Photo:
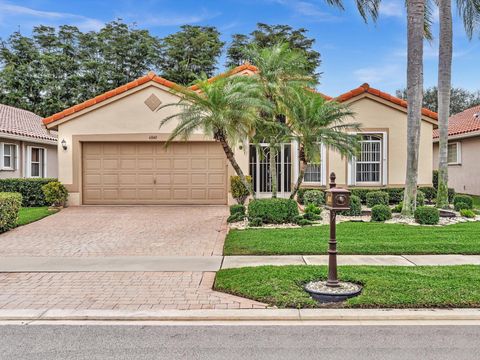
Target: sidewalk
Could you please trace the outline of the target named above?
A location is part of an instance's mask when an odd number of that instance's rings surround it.
[[[0,273],[9,273],[89,272],[214,272],[222,269],[268,265],[328,265],[328,255],[292,255],[290,256],[215,256],[206,257],[196,256],[137,256],[89,257],[0,257]],[[390,266],[413,266],[480,265],[480,255],[338,255],[338,265],[367,265]]]

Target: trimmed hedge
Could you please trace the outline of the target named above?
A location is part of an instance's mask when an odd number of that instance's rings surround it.
[[[339,212],[339,215],[348,216],[361,216],[362,212],[361,207],[361,200],[358,196],[354,195],[350,195],[350,210],[347,210]]]
[[[469,205],[465,203],[460,201],[461,202],[457,202],[454,206],[455,211],[457,211],[459,212],[463,210],[471,210],[471,209]]]
[[[414,216],[417,223],[425,225],[435,225],[439,223],[440,215],[440,213],[438,209],[434,207],[426,206],[419,206],[415,211]]]
[[[371,221],[374,222],[382,222],[388,220],[392,218],[392,213],[390,207],[387,205],[379,204],[374,206],[373,206],[371,210]]]
[[[20,193],[22,196],[22,207],[36,207],[52,205],[46,202],[44,193],[42,189],[43,186],[51,182],[57,181],[57,179],[51,178],[30,178],[26,179],[22,178],[11,178],[7,179],[0,179],[0,192],[15,193]]]
[[[257,219],[261,219],[264,224],[272,223],[277,224],[286,223],[290,223],[294,221],[295,216],[299,215],[297,203],[294,199],[272,198],[270,199],[259,199],[251,201],[248,206],[248,217],[251,222]]]
[[[246,211],[245,206],[240,204],[235,204],[230,206],[230,215],[237,215],[235,214],[245,215]]]
[[[46,203],[49,205],[56,206],[63,206],[66,204],[68,197],[68,192],[64,185],[57,181],[53,181],[41,187],[44,194]]]
[[[300,188],[297,193],[297,202],[302,205],[304,205],[304,196],[307,192],[314,191],[321,191],[323,194],[323,198],[325,198],[324,191],[320,189],[316,188]]]
[[[366,196],[366,201],[367,207],[372,208],[376,205],[389,205],[389,195],[387,192],[381,191],[375,191],[368,193]]]
[[[17,193],[5,192],[0,192],[0,233],[5,232],[17,226],[18,215],[22,202],[22,198],[21,194]]]
[[[325,202],[325,195],[323,191],[319,190],[309,190],[304,193],[303,198],[303,202],[305,205],[312,204],[319,206],[323,205]]]
[[[242,182],[240,178],[240,176],[231,176],[230,179],[230,184],[232,196],[238,203],[243,205],[248,197],[249,196],[249,192],[248,190]],[[245,178],[250,185],[250,187],[252,183],[252,179],[251,176],[246,176]]]
[[[459,194],[454,197],[453,203],[456,209],[458,203],[463,203],[467,205],[468,206],[467,209],[473,209],[473,198],[471,197],[472,196]]]

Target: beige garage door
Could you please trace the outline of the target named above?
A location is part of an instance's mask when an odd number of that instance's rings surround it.
[[[226,167],[226,158],[220,144],[211,142],[181,142],[173,143],[166,149],[163,143],[83,143],[83,204],[227,204],[226,180],[227,176]]]

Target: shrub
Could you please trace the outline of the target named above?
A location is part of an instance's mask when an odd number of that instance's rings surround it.
[[[361,200],[358,196],[354,195],[351,195],[350,200],[350,210],[347,210],[339,212],[339,215],[348,216],[360,216],[362,215],[361,204]]]
[[[231,176],[230,181],[231,190],[232,196],[238,203],[243,205],[248,197],[249,196],[249,192],[248,190],[242,182],[240,178],[240,176]],[[246,180],[250,185],[251,187],[252,180],[251,176],[246,176]]]
[[[456,192],[455,191],[453,188],[448,188],[448,197],[450,205],[452,203],[453,203]]]
[[[392,218],[392,214],[390,209],[388,205],[380,204],[373,206],[371,212],[371,221],[378,222],[382,222],[388,220]]]
[[[244,215],[237,213],[238,214],[233,214],[228,217],[227,220],[228,223],[232,223],[242,221],[245,219],[245,215]]]
[[[324,192],[320,190],[308,190],[304,193],[303,197],[303,201],[305,205],[312,204],[319,206],[323,205],[325,201]]]
[[[322,209],[310,203],[306,206],[304,216],[303,214],[303,218],[311,221],[320,220],[321,218],[320,213],[321,215]]]
[[[401,213],[403,209],[403,201],[401,202],[395,206],[392,210],[393,213]]]
[[[300,221],[304,219],[303,215],[296,215],[293,220],[294,223],[299,224]]]
[[[389,203],[392,204],[396,204],[400,203],[403,199],[404,193],[404,189],[402,188],[387,188],[382,191],[385,191],[389,196]]]
[[[436,188],[432,187],[422,187],[418,189],[421,191],[422,191],[425,196],[425,199],[429,201],[429,202],[433,202],[436,198],[437,192]]]
[[[19,210],[22,204],[22,198],[21,194],[17,193],[8,193],[4,192],[0,194],[0,233],[7,231],[15,227],[17,223]]]
[[[259,199],[251,201],[248,206],[248,215],[249,219],[260,218],[263,223],[287,223],[292,222],[295,216],[299,214],[298,209],[297,202],[292,199],[273,198],[271,199]]]
[[[303,218],[296,223],[300,226],[308,226],[313,224],[313,222],[312,221],[305,218]]]
[[[245,206],[241,204],[230,205],[230,215],[237,215],[235,214],[245,215],[246,211]]]
[[[389,194],[383,191],[374,191],[369,193],[366,196],[366,203],[369,208],[373,208],[376,205],[388,205],[389,203]]]
[[[424,206],[425,204],[425,194],[421,191],[417,191],[417,195],[416,199],[417,201],[417,206]]]
[[[434,189],[438,189],[438,177],[439,173],[438,170],[433,170],[432,173],[432,181],[433,187]]]
[[[354,195],[360,198],[362,203],[365,204],[366,204],[366,200],[367,194],[376,190],[368,189],[355,188],[351,189],[351,195]]]
[[[464,209],[460,210],[460,215],[467,218],[475,218],[476,215],[474,211],[470,209]]]
[[[473,199],[471,196],[458,194],[459,195],[455,195],[453,202],[455,209],[457,208],[457,204],[459,203],[463,203],[467,205],[467,209],[473,209]]]
[[[249,220],[249,226],[254,227],[258,227],[262,226],[263,223],[261,218],[254,218]]]
[[[44,194],[45,200],[48,205],[59,206],[64,206],[68,198],[68,192],[64,185],[57,181],[53,181],[41,187]]]
[[[458,202],[454,205],[455,211],[467,210],[471,210],[470,209],[469,205],[463,202]]]
[[[52,181],[57,181],[57,179],[49,178],[30,178],[26,179],[22,178],[12,178],[8,179],[0,179],[0,192],[14,192],[22,194],[22,206],[27,207],[45,206],[50,205],[46,202],[42,187]]]
[[[440,214],[438,209],[434,207],[424,206],[419,206],[415,211],[414,216],[417,223],[425,225],[435,225],[439,223]]]

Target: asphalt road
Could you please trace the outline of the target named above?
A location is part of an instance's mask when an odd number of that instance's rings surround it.
[[[319,359],[323,360],[334,359],[403,359],[429,360],[427,359],[480,359],[480,326],[276,326],[90,326],[60,326],[56,325],[14,326],[0,326],[0,359],[27,359],[31,360],[44,359],[52,360],[57,359],[116,359],[206,359],[210,360],[261,359]]]

